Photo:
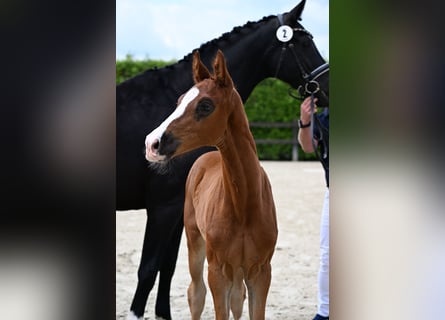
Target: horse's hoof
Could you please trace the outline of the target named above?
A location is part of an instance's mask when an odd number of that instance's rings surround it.
[[[127,315],[127,320],[143,320],[143,316],[139,317],[136,316],[133,311],[129,311],[131,312]]]

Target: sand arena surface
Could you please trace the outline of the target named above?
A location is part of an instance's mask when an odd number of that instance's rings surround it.
[[[271,182],[277,213],[279,234],[276,248],[272,261],[272,280],[266,307],[266,319],[289,320],[311,320],[316,313],[317,293],[317,274],[319,263],[319,233],[321,213],[324,195],[326,189],[323,170],[320,162],[285,162],[263,161],[262,165],[266,171]],[[125,319],[129,309],[137,283],[137,269],[139,264],[146,221],[145,209],[134,211],[118,211],[116,217],[116,319]],[[187,288],[190,282],[185,234],[183,233],[175,274],[172,281],[171,296],[172,317],[176,320],[190,319],[187,297]],[[155,320],[154,307],[157,283],[148,298],[144,319]],[[210,289],[208,289],[202,320],[214,320],[213,304]],[[245,300],[242,320],[248,319],[248,304]],[[207,263],[204,278],[207,277]]]

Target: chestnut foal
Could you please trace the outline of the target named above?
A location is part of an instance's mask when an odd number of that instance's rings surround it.
[[[213,64],[214,74],[210,73],[200,59],[198,52],[194,52],[193,65],[193,74],[195,86],[179,99],[177,109],[156,129],[146,137],[146,157],[149,161],[162,162],[196,148],[203,146],[216,146],[218,151],[209,152],[198,158],[191,169],[187,179],[184,213],[184,222],[187,239],[190,272],[192,280],[188,290],[188,298],[192,319],[200,319],[204,306],[206,290],[203,278],[203,267],[206,256],[208,263],[208,281],[213,297],[216,319],[229,319],[230,309],[235,319],[240,319],[246,292],[244,282],[248,289],[249,311],[250,319],[264,319],[267,296],[271,280],[271,261],[278,234],[275,208],[270,183],[258,159],[255,143],[248,124],[242,101],[229,74],[223,53],[219,49]]]

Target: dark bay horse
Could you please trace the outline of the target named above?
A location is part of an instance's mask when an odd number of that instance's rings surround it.
[[[212,75],[199,58],[199,53],[195,52],[193,63],[193,76],[196,84],[179,99],[177,109],[157,128],[146,137],[146,159],[153,162],[164,162],[188,151],[204,146],[213,145],[219,150],[204,154],[197,159],[190,170],[186,183],[186,190],[184,210],[184,223],[187,237],[189,268],[192,281],[188,290],[188,299],[192,320],[200,320],[204,306],[206,290],[203,277],[204,259],[208,260],[208,280],[214,301],[215,319],[228,320],[231,310],[235,320],[239,320],[242,315],[243,303],[245,299],[245,283],[248,291],[250,319],[264,320],[268,293],[271,281],[271,259],[274,252],[278,234],[276,212],[270,182],[258,159],[255,141],[251,132],[242,101],[234,86],[222,52],[218,50],[214,63]]]
[[[160,276],[155,309],[156,315],[167,320],[171,319],[170,306],[170,286],[176,263],[183,226],[184,189],[187,175],[197,156],[214,149],[209,147],[197,149],[174,159],[160,172],[156,166],[149,166],[143,154],[143,145],[145,136],[167,118],[175,108],[178,97],[194,84],[191,73],[192,55],[190,54],[176,64],[160,69],[146,71],[118,85],[116,89],[116,131],[116,186],[117,210],[126,210],[147,208],[147,222],[138,274],[138,282],[135,294],[130,308],[132,317],[139,318],[143,316],[148,296],[154,285],[158,272]],[[257,22],[250,22],[202,45],[199,49],[202,61],[209,66],[218,48],[223,51],[234,83],[244,103],[256,85],[265,78],[274,77],[286,82],[295,88],[305,84],[311,72],[325,63],[314,43],[311,35],[299,22],[305,4],[303,0],[288,13],[265,17]],[[319,105],[328,105],[328,77],[319,78],[321,90],[317,92]]]

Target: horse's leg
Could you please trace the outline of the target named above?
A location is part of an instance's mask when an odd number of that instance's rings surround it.
[[[183,224],[182,213],[181,215],[181,219],[178,220],[177,225],[173,228],[173,232],[170,239],[169,244],[162,262],[159,275],[159,284],[156,302],[155,312],[156,316],[166,319],[171,319],[170,308],[170,291],[172,278],[174,273],[178,255],[183,228]],[[178,212],[183,212],[182,203],[178,207]]]
[[[243,271],[240,267],[236,273],[235,271],[233,285],[231,290],[230,299],[231,303],[230,304],[231,309],[234,319],[237,320],[241,318],[242,314],[244,301],[246,297],[246,289],[243,280],[244,276]]]
[[[149,293],[153,288],[157,275],[171,238],[172,230],[171,224],[177,224],[178,219],[182,219],[181,211],[175,206],[159,206],[148,208],[148,215],[143,245],[141,259],[138,271],[138,283],[134,297],[130,309],[136,318],[142,318],[144,313]],[[167,320],[171,319],[170,315],[165,315]],[[168,301],[163,305],[169,305]]]
[[[249,314],[251,320],[265,320],[265,312],[267,296],[269,290],[271,279],[271,266],[269,261],[266,264],[259,268],[258,272],[255,276],[250,279],[247,279],[246,282],[248,290],[249,306]]]
[[[130,309],[133,315],[142,320],[143,317],[148,296],[154,285],[159,268],[160,262],[160,251],[159,245],[161,236],[155,227],[157,219],[152,218],[155,214],[154,210],[150,210],[150,214],[148,215],[145,232],[142,251],[141,258],[138,270],[138,283]]]

